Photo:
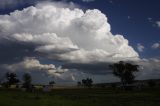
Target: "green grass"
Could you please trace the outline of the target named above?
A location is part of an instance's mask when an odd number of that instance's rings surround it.
[[[40,91],[37,91],[37,93],[33,93],[25,92],[18,90],[7,90],[1,89],[0,92],[0,106],[160,106],[160,89],[158,88],[153,88],[151,89],[145,89],[142,91],[124,91],[120,90],[104,89],[54,89],[52,92],[48,93],[44,93]]]

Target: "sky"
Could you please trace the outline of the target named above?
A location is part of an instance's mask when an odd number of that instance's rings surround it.
[[[112,75],[112,71],[108,67],[108,65],[120,61],[125,61],[140,65],[140,70],[136,75],[136,79],[147,79],[160,78],[160,13],[159,15],[160,6],[159,8],[160,0],[0,0],[0,61],[1,79],[3,79],[5,72],[16,72],[20,79],[24,73],[29,73],[32,75],[34,83],[47,83],[52,80],[60,84],[72,84],[87,77],[92,78],[95,83],[113,82],[119,80]]]

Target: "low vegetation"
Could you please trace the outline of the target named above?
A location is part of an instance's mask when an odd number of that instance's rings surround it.
[[[45,93],[40,90],[38,90],[34,92],[26,92],[22,91],[19,89],[7,89],[9,90],[4,89],[0,89],[0,106],[160,106],[160,92],[159,87],[152,88],[148,87],[140,91],[124,91],[117,89],[114,90],[109,88],[102,89],[91,88],[93,89],[88,88],[84,88],[66,89],[53,89],[51,92]]]

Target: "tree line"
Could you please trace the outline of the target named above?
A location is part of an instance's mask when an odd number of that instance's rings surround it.
[[[121,61],[120,62],[109,65],[109,67],[112,71],[113,75],[119,78],[121,82],[122,87],[125,89],[126,86],[133,83],[135,79],[135,73],[139,71],[139,65],[136,65],[129,63]],[[16,74],[12,72],[11,73],[7,72],[5,76],[6,79],[7,80],[0,84],[3,86],[7,88],[9,88],[11,85],[16,84],[20,82],[20,80],[18,79]],[[28,73],[24,73],[22,81],[23,79],[22,87],[27,89],[28,90],[33,87],[32,83],[30,82],[32,82],[32,78],[30,74]],[[78,86],[91,88],[93,86],[93,82],[92,78],[85,78],[87,79],[82,79],[82,80],[77,82],[77,84]],[[152,86],[152,85],[154,86],[155,85],[153,81],[149,81],[148,84]],[[56,82],[53,81],[49,82],[49,85],[54,85],[55,83]]]
[[[78,81],[77,84],[80,88],[80,86],[91,88],[93,83],[93,80],[90,78],[85,78],[87,79],[82,79],[82,81]]]
[[[9,88],[12,86],[10,85],[15,85],[19,83],[20,81],[17,77],[17,75],[15,73],[11,72],[7,72],[5,75],[5,81],[1,82],[1,85],[5,87],[5,88]],[[25,73],[23,76],[23,80],[22,78],[23,82],[22,87],[27,89],[28,91],[33,85],[30,83],[32,82],[32,78],[30,74],[29,73]]]
[[[16,74],[12,72],[7,72],[5,75],[5,80],[4,81],[0,83],[3,87],[8,88],[12,87],[10,86],[12,85],[16,85],[16,88],[19,88],[19,85],[18,85],[21,81],[18,79]],[[29,73],[25,73],[22,78],[22,83],[23,81],[21,88],[25,88],[27,90],[25,91],[30,91],[34,89],[34,85],[32,83],[32,78],[30,74]],[[52,86],[56,83],[54,81],[50,81],[49,84],[51,86]]]

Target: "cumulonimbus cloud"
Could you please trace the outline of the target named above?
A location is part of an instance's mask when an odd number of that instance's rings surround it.
[[[83,11],[82,9],[74,8],[75,9],[67,8],[64,4],[57,6],[53,3],[41,3],[34,6],[28,7],[22,10],[17,10],[13,12],[8,15],[0,15],[0,49],[4,52],[0,52],[0,57],[3,57],[3,61],[0,62],[4,66],[4,60],[8,58],[11,62],[12,57],[14,61],[21,57],[21,62],[14,63],[5,65],[8,70],[21,70],[42,70],[48,74],[54,76],[64,79],[75,80],[76,76],[80,78],[84,73],[82,72],[97,73],[104,73],[105,68],[100,68],[103,70],[94,70],[94,72],[88,71],[85,68],[87,64],[95,62],[97,65],[101,65],[97,63],[109,63],[116,62],[122,60],[132,61],[135,60],[140,60],[137,52],[129,45],[129,41],[122,36],[124,35],[113,35],[111,32],[111,27],[105,14],[104,14],[99,10],[96,9]],[[31,59],[24,59],[24,57],[32,57],[50,59],[53,61],[59,61],[66,62],[66,61],[70,64],[77,64],[77,67],[70,67],[70,65],[66,65],[69,71],[65,71],[66,74],[59,74],[55,72],[60,70],[64,71],[63,67],[61,68],[57,68],[53,65],[44,65],[39,63],[39,60]],[[7,54],[3,51],[8,50]],[[91,68],[86,67],[90,70]],[[102,72],[95,72],[100,71]],[[104,67],[104,65],[101,66]],[[81,66],[81,68],[78,67]]]
[[[58,60],[73,61],[79,61],[86,62],[98,60],[105,61],[109,56],[115,58],[124,58],[131,59],[139,57],[137,52],[128,44],[128,40],[121,35],[114,35],[110,32],[111,28],[109,23],[107,21],[107,17],[97,9],[92,10],[88,10],[85,12],[78,8],[73,9],[58,7],[52,4],[41,4],[34,7],[32,6],[25,9],[21,11],[16,10],[8,15],[0,15],[0,40],[4,42],[15,42],[20,44],[31,45],[35,46],[35,51],[45,54],[46,58],[54,59]]]

